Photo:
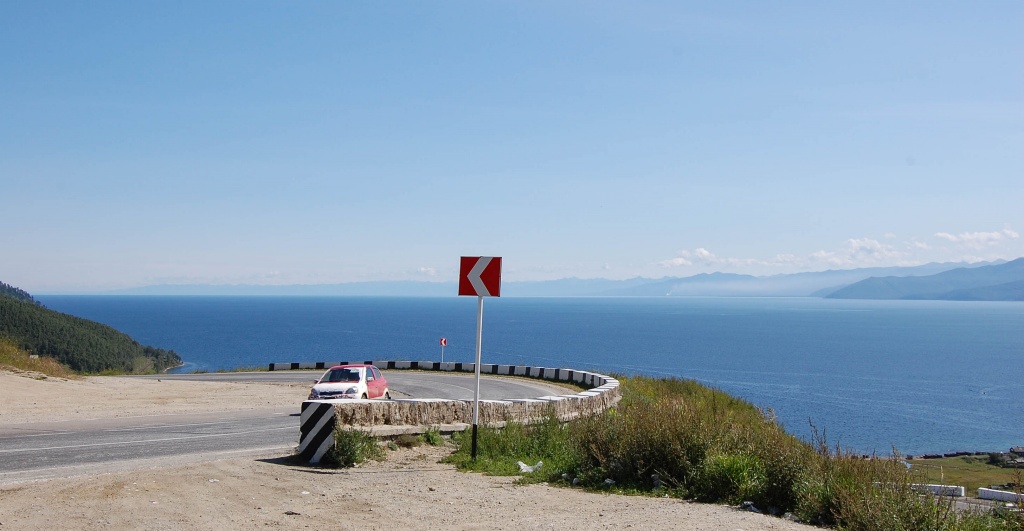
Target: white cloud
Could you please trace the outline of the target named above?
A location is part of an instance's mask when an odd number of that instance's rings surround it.
[[[866,267],[911,266],[939,260],[970,262],[989,261],[1000,258],[1007,259],[1006,252],[1012,253],[1012,242],[1019,240],[1022,236],[1008,225],[1003,230],[989,232],[935,233],[936,238],[952,243],[942,245],[914,239],[899,242],[897,233],[887,232],[881,240],[869,237],[849,238],[835,249],[823,249],[804,255],[781,253],[767,259],[724,257],[718,255],[704,247],[679,251],[674,258],[657,262],[659,266],[667,268],[689,268],[693,270],[712,270],[741,272],[753,274],[772,274],[777,272],[814,271],[827,268],[842,269]],[[973,252],[982,249],[989,251],[985,253]],[[997,252],[997,246],[1004,252]]]
[[[417,269],[418,273],[422,275],[433,277],[437,275],[437,271],[435,268],[427,267],[421,267]]]
[[[697,259],[706,263],[714,263],[718,262],[718,258],[711,252],[704,248],[697,248],[694,253]]]
[[[863,238],[861,239],[850,239],[845,242],[847,253],[851,260],[855,262],[865,261],[874,262],[890,259],[898,258],[902,255],[893,247],[869,238]]]
[[[693,262],[684,257],[681,256],[674,258],[657,262],[657,265],[668,268],[675,267],[685,266],[689,266],[693,265]]]
[[[894,247],[870,238],[853,238],[845,241],[841,249],[835,250],[821,250],[802,256],[791,254],[779,254],[768,260],[749,258],[721,257],[704,247],[679,251],[674,258],[658,262],[657,265],[668,268],[699,266],[710,268],[765,271],[770,270],[816,269],[823,265],[827,267],[862,267],[903,263],[906,255]]]
[[[791,254],[780,254],[775,256],[774,263],[781,265],[799,264],[801,260],[798,256]]]
[[[816,262],[834,266],[844,265],[846,263],[843,258],[839,257],[835,252],[821,250],[810,254],[808,258],[812,262]]]
[[[935,237],[957,244],[962,247],[970,249],[983,249],[989,247],[1000,245],[1008,240],[1015,240],[1021,236],[1007,225],[1002,231],[984,232],[963,232],[959,234],[953,234],[946,232],[939,232],[934,235]]]
[[[698,248],[693,251],[683,250],[678,252],[678,256],[674,258],[658,262],[657,265],[664,267],[674,267],[700,265],[705,266],[719,266],[734,267],[757,266],[769,266],[773,265],[772,263],[756,259],[734,258],[719,257],[719,256],[705,248]]]

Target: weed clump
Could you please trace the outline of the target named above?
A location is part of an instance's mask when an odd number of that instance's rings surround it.
[[[498,475],[520,475],[517,462],[535,463],[542,460],[545,466],[525,474],[522,481],[570,484],[596,490],[665,494],[708,502],[736,504],[750,502],[759,510],[777,515],[789,513],[805,522],[852,530],[891,529],[915,530],[1024,529],[1020,516],[957,512],[950,501],[924,495],[914,489],[912,475],[895,451],[892,458],[865,459],[828,446],[823,435],[810,444],[785,432],[770,410],[760,410],[752,404],[689,380],[619,377],[624,396],[617,407],[597,415],[562,424],[553,415],[534,425],[509,424],[503,429],[479,428],[477,460],[470,457],[471,435],[467,432],[452,438],[460,448],[446,460],[460,467]]]
[[[323,461],[326,466],[341,468],[348,468],[372,460],[380,461],[386,458],[385,450],[379,445],[373,436],[363,431],[338,427],[335,431],[335,443],[325,455]]]
[[[445,444],[445,441],[438,428],[429,428],[425,433],[421,435],[420,439],[427,444],[431,446],[440,446]]]

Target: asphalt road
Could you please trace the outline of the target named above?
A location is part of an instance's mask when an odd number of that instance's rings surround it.
[[[84,474],[120,471],[165,464],[182,464],[234,455],[249,455],[274,452],[290,452],[298,444],[298,414],[300,405],[297,401],[294,407],[250,411],[173,415],[150,415],[137,417],[8,425],[0,425],[0,484]],[[394,397],[473,399],[475,382],[472,374],[402,371],[387,371],[385,376]],[[527,398],[568,392],[543,382],[530,379],[486,376],[481,379],[481,399]],[[132,378],[148,378],[242,382],[286,382],[311,383],[323,371],[282,371],[278,372],[163,375]]]
[[[471,373],[454,373],[427,371],[384,371],[394,398],[436,398],[462,400],[473,400],[475,391],[475,376]],[[302,371],[295,371],[189,374],[170,374],[129,377],[147,379],[279,383],[307,383],[311,385],[325,371]],[[554,394],[564,394],[566,390],[544,381],[525,378],[485,376],[481,377],[481,399],[529,398]]]

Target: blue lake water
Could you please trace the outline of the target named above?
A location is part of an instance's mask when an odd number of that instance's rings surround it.
[[[851,301],[804,298],[493,298],[484,300],[483,362],[592,369],[604,372],[692,378],[773,410],[789,432],[809,440],[811,422],[826,433],[829,441],[859,452],[889,454],[894,446],[903,453],[1004,450],[1024,443],[1024,304],[923,301]],[[477,298],[153,297],[44,296],[37,299],[53,309],[111,325],[145,344],[176,350],[186,361],[185,371],[226,369],[280,362],[384,359],[439,360],[439,337],[448,338],[444,360],[471,362],[474,358]]]

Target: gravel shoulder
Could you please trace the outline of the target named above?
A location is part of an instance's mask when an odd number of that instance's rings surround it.
[[[452,466],[437,462],[453,448],[423,446],[389,452],[386,460],[351,469],[336,470],[298,466],[285,455],[206,457],[199,463],[166,465],[150,463],[128,471],[111,471],[0,486],[0,530],[49,528],[59,521],[61,527],[80,529],[223,529],[310,528],[361,529],[588,529],[807,530],[816,528],[723,506],[693,503],[672,499],[598,494],[543,485],[516,485],[514,478],[456,472]],[[80,380],[36,380],[30,376],[0,372],[0,426],[11,424],[111,418],[126,416],[216,412],[229,403],[234,410],[279,409],[300,403],[308,389],[305,385],[142,380],[111,377],[91,377]]]

